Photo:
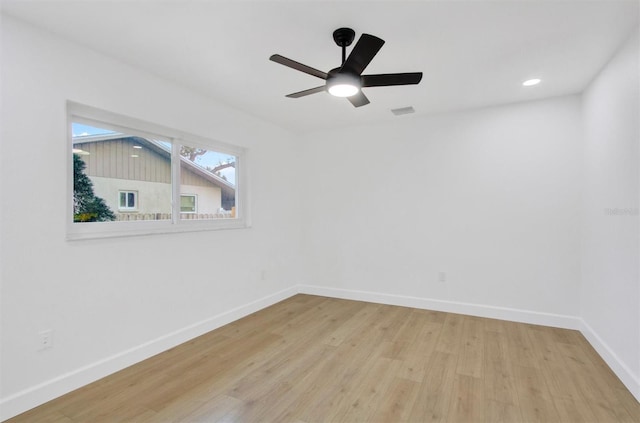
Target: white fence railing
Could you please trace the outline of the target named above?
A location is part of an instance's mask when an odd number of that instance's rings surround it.
[[[170,220],[172,217],[170,213],[116,213],[116,221],[127,221]],[[234,213],[230,211],[225,211],[223,212],[206,214],[186,213],[181,213],[179,217],[183,220],[203,220],[233,218],[235,217]]]

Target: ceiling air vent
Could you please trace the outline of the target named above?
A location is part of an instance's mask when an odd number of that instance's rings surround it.
[[[391,110],[392,113],[397,116],[401,115],[410,114],[415,112],[414,108],[412,106],[408,106],[410,107],[407,107],[392,109]]]

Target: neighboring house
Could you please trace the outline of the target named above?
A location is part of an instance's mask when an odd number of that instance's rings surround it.
[[[85,172],[93,182],[95,195],[104,199],[119,220],[162,220],[171,218],[171,159],[170,144],[139,137],[120,134],[108,134],[74,137],[73,146],[74,153],[79,154],[87,166]],[[181,180],[180,195],[181,217],[186,219],[232,217],[235,207],[235,186],[227,181],[181,156]]]

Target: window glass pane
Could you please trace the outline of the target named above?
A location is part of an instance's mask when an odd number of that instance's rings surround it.
[[[181,197],[181,219],[227,219],[236,217],[236,170],[237,156],[200,148],[184,145],[180,147],[181,165],[181,171],[180,175],[181,183],[180,189]],[[186,211],[187,205],[182,198],[193,198],[192,211]]]
[[[181,212],[191,213],[195,213],[197,212],[196,203],[196,197],[193,195],[182,195],[181,198]]]
[[[164,141],[159,141],[73,122],[72,127],[73,134],[74,178],[74,222],[89,222],[147,220],[170,220],[172,191],[171,186],[171,144]]]

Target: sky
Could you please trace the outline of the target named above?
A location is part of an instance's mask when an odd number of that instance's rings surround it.
[[[199,156],[195,159],[194,163],[204,168],[210,167],[212,168],[218,166],[219,164],[226,163],[230,160],[235,162],[235,156],[210,150],[209,150],[204,154]],[[74,122],[72,125],[72,132],[74,137],[97,135],[101,135],[116,134],[117,132],[102,128],[95,127]],[[220,171],[220,174],[224,176],[227,181],[235,185],[235,168],[229,167]],[[159,142],[169,149],[171,144],[165,142]]]

